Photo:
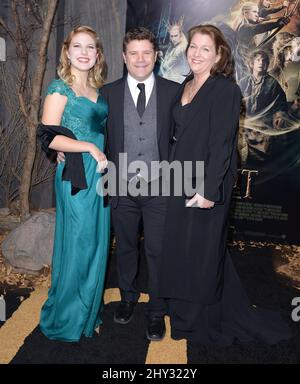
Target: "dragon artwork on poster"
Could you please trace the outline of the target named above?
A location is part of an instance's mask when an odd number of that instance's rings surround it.
[[[239,160],[238,179],[233,193],[230,228],[234,238],[279,241],[286,241],[290,243],[300,243],[300,235],[297,222],[300,216],[300,205],[297,200],[300,195],[300,32],[300,0],[281,0],[277,1],[263,0],[241,1],[232,0],[127,0],[127,27],[144,26],[152,30],[160,44],[156,72],[163,77],[181,83],[189,73],[185,52],[187,47],[187,31],[193,26],[201,24],[212,24],[220,28],[230,45],[235,63],[235,79],[240,87],[243,97],[240,121],[238,146]]]

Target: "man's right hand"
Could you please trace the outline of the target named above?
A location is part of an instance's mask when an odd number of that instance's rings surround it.
[[[58,151],[57,154],[57,158],[56,160],[59,165],[60,163],[65,161],[65,156],[64,152],[62,152]]]

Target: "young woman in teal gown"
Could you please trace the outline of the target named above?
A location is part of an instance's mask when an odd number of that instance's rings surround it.
[[[104,129],[108,111],[107,104],[98,90],[103,84],[103,74],[105,63],[100,42],[94,30],[89,27],[82,26],[74,29],[65,40],[62,49],[58,71],[60,79],[52,81],[48,88],[43,110],[42,123],[46,126],[61,126],[68,129],[75,135],[75,139],[57,134],[49,144],[49,148],[61,152],[70,153],[82,153],[83,164],[87,187],[72,195],[71,182],[62,179],[65,162],[60,162],[57,166],[55,181],[56,203],[56,221],[52,268],[52,279],[48,297],[41,310],[40,329],[49,339],[68,341],[78,341],[82,335],[89,337],[93,336],[94,331],[101,323],[101,314],[105,272],[109,248],[110,230],[110,219],[109,208],[104,206],[103,196],[96,191],[100,184],[101,172],[106,165],[106,158],[103,152],[104,142]],[[73,173],[78,171],[73,169]]]

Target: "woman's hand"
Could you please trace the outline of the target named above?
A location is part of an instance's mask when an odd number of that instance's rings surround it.
[[[215,204],[214,202],[206,199],[197,193],[187,202],[186,207],[191,207],[195,205],[196,206],[200,208],[208,209],[209,208],[213,208]]]
[[[60,163],[65,161],[65,156],[64,152],[58,151],[57,154],[57,158],[56,160],[59,165]]]
[[[99,172],[103,172],[105,168],[107,168],[108,163],[105,154],[98,149],[98,147],[91,143],[82,142],[73,140],[77,146],[79,145],[82,147],[78,148],[83,152],[87,152],[90,153],[93,158],[97,161],[99,168]],[[57,162],[58,164],[64,161],[65,161],[65,157],[64,152],[58,150],[57,155]]]
[[[100,151],[98,147],[91,143],[89,147],[89,152],[93,158],[97,161],[99,167],[99,171],[102,172],[107,167],[108,163],[107,159],[105,155],[102,151]]]

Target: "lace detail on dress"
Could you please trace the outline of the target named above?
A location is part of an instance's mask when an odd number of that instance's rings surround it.
[[[108,106],[104,99],[102,98],[96,102],[96,103],[84,97],[77,96],[71,88],[61,79],[56,79],[51,82],[47,90],[47,95],[55,93],[58,93],[67,97],[67,102],[62,117],[61,124],[73,132],[78,140],[94,141],[100,134],[104,135],[104,128],[108,111]]]
[[[59,93],[60,94],[68,97],[71,95],[71,91],[69,87],[67,86],[63,80],[59,79],[54,79],[49,85],[46,93],[47,95],[55,93]]]

